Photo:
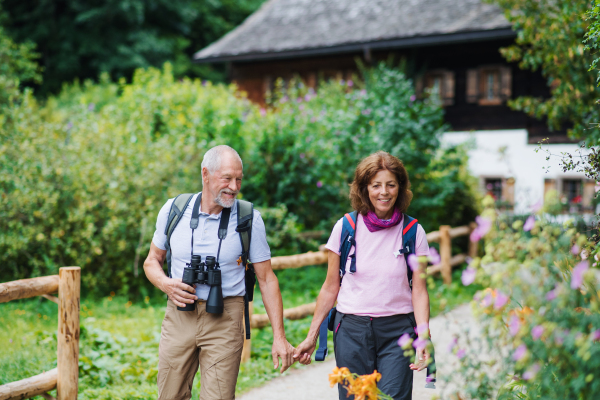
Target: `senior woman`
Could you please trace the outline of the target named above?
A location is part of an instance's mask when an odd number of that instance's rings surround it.
[[[357,167],[350,191],[351,207],[358,212],[355,235],[356,243],[350,254],[355,254],[356,272],[340,276],[340,262],[347,263],[346,271],[350,271],[351,257],[340,261],[340,246],[343,218],[336,223],[326,246],[329,251],[327,276],[319,295],[313,320],[307,338],[297,348],[294,357],[304,364],[308,364],[315,349],[320,326],[337,300],[337,312],[334,322],[334,348],[337,367],[347,367],[352,372],[362,375],[372,373],[375,369],[383,375],[377,387],[396,400],[412,399],[413,371],[426,368],[427,352],[424,348],[417,348],[416,364],[412,364],[398,343],[399,338],[406,333],[414,336],[416,323],[420,336],[425,339],[428,333],[429,313],[429,298],[425,280],[420,273],[413,273],[412,292],[407,277],[407,267],[405,257],[397,253],[402,248],[403,218],[412,198],[408,173],[399,159],[381,150],[363,159]],[[415,255],[428,256],[429,250],[424,229],[418,224],[415,245]],[[346,390],[339,384],[339,399],[347,399]]]

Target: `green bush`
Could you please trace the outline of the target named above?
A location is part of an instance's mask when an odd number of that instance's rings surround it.
[[[292,87],[284,98],[266,112],[236,93],[235,88],[186,79],[175,80],[168,64],[164,70],[137,70],[131,83],[112,83],[105,75],[98,84],[88,83],[67,85],[60,94],[40,104],[29,92],[9,104],[3,113],[6,123],[0,127],[0,250],[4,281],[57,273],[59,266],[76,265],[83,267],[82,282],[87,294],[132,293],[149,294],[150,286],[140,269],[150,244],[158,211],[167,199],[183,192],[193,192],[201,190],[200,166],[205,150],[223,142],[237,149],[245,162],[245,178],[241,194],[263,211],[274,254],[288,254],[313,249],[326,238],[334,222],[349,209],[348,188],[357,161],[382,147],[404,160],[412,179],[415,198],[409,211],[429,230],[436,230],[440,224],[461,225],[474,219],[473,196],[466,171],[466,155],[460,148],[439,149],[439,136],[444,129],[442,109],[433,100],[415,101],[410,81],[400,72],[381,66],[366,75],[364,90],[354,90],[337,82],[323,83],[317,96],[302,87]],[[326,233],[318,240],[302,239],[300,231],[321,229]]]
[[[472,274],[476,274],[475,282],[487,288],[476,295],[472,307],[482,324],[483,337],[479,340],[468,340],[465,335],[453,343],[453,350],[460,360],[460,367],[452,376],[452,381],[465,381],[459,390],[461,398],[538,399],[591,399],[600,397],[600,301],[598,260],[600,256],[597,247],[567,221],[563,226],[548,223],[542,213],[535,222],[533,215],[525,221],[516,221],[509,225],[501,220],[495,222],[486,239],[484,258],[475,259],[463,277],[468,285]],[[489,207],[482,215],[490,221],[497,220],[495,211]],[[493,206],[490,199],[487,206]]]

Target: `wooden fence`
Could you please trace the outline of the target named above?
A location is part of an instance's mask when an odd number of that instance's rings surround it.
[[[426,235],[428,243],[439,242],[440,254],[440,263],[427,268],[427,274],[432,275],[441,273],[444,284],[450,284],[452,280],[452,268],[464,263],[468,257],[473,258],[477,256],[478,242],[469,242],[468,254],[459,254],[452,256],[452,245],[450,241],[454,238],[469,235],[477,225],[474,221],[471,225],[452,228],[446,225],[440,227],[438,231],[431,232]],[[324,245],[321,245],[318,252],[310,252],[296,255],[276,257],[271,258],[272,269],[280,270],[327,263],[328,255]],[[295,320],[301,319],[313,314],[317,303],[313,302],[296,307],[284,310],[284,318]],[[250,304],[251,322],[251,328],[262,328],[270,325],[269,317],[265,314],[252,315],[252,304]],[[242,356],[242,363],[250,359],[251,345],[251,340],[245,340]]]
[[[79,357],[79,345],[80,325],[79,321],[80,301],[80,277],[81,271],[79,267],[65,267],[59,269],[59,275],[55,275],[9,282],[0,284],[0,303],[18,299],[41,296],[57,303],[59,308],[58,317],[57,348],[58,352],[57,368],[32,377],[0,386],[0,400],[7,400],[26,399],[39,395],[47,399],[55,399],[46,392],[57,388],[57,400],[76,400],[78,391]],[[58,298],[51,295],[58,291]]]

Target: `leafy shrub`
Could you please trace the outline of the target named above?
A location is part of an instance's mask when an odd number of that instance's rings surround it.
[[[568,222],[562,226],[548,223],[542,214],[535,220],[533,215],[525,221],[516,221],[509,225],[497,217],[494,209],[488,208],[482,216],[495,223],[486,240],[485,256],[474,260],[464,277],[469,284],[469,274],[476,273],[476,282],[487,288],[474,296],[473,309],[483,325],[483,339],[479,341],[463,337],[454,342],[453,349],[460,360],[460,367],[451,378],[465,380],[460,390],[462,398],[538,399],[590,399],[600,397],[600,316],[598,248]],[[487,205],[491,208],[492,200],[486,198]]]

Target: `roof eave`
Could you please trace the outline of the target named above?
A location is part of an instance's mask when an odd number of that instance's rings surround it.
[[[249,53],[233,55],[212,56],[201,58],[194,57],[194,63],[209,63],[230,62],[237,61],[241,62],[262,61],[308,57],[323,55],[329,55],[361,52],[366,49],[375,50],[387,50],[447,44],[452,44],[514,38],[517,34],[511,27],[490,30],[458,32],[457,33],[422,36],[347,44],[334,46],[281,51],[277,52]]]

